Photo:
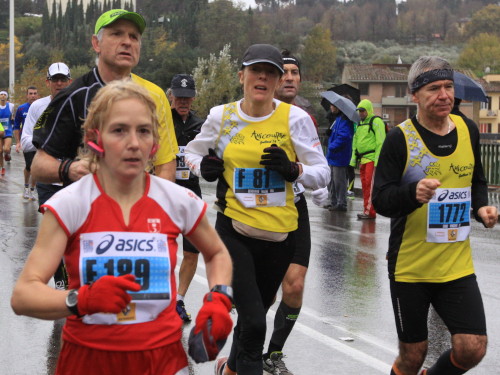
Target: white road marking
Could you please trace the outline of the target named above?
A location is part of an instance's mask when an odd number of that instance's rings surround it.
[[[353,348],[347,343],[341,342],[303,324],[299,322],[295,322],[294,330],[299,332],[307,336],[336,351],[346,355],[354,360],[382,373],[389,373],[391,369],[391,365],[384,362],[377,358],[355,348]],[[364,341],[388,351],[392,354],[396,355],[396,352],[372,338],[365,336],[355,335],[361,337]],[[310,308],[303,308],[304,314],[311,318],[321,322],[322,320],[317,317],[321,315]],[[207,286],[207,279],[195,273],[193,280],[202,285]],[[267,315],[268,319],[274,320],[275,311],[270,309]],[[205,271],[205,266],[203,262],[199,261],[198,266]],[[344,328],[339,326],[334,327],[347,333],[350,332]],[[178,265],[175,270],[178,272],[180,266]],[[182,258],[182,256],[178,256],[179,261],[178,264]]]

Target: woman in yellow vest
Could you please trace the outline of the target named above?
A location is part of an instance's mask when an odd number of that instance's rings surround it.
[[[391,293],[400,349],[391,371],[391,375],[416,375],[424,362],[428,343],[427,315],[431,304],[443,320],[452,335],[452,347],[443,353],[434,365],[421,371],[421,375],[463,374],[478,364],[485,354],[487,341],[485,315],[481,296],[476,279],[469,240],[472,213],[486,227],[492,228],[497,223],[497,208],[488,205],[487,185],[481,163],[478,127],[473,122],[451,114],[454,99],[453,70],[447,61],[435,56],[422,56],[411,66],[408,79],[408,86],[418,109],[417,114],[399,125],[389,133],[381,151],[374,180],[373,201],[377,213],[391,218],[391,232],[387,254]]]
[[[292,106],[273,98],[283,72],[283,62],[280,51],[271,45],[257,44],[249,47],[244,55],[239,76],[244,92],[243,100],[212,108],[198,136],[185,147],[186,159],[192,171],[208,181],[218,180],[216,208],[218,212],[216,224],[216,229],[230,251],[234,267],[233,278],[234,302],[239,315],[233,338],[233,344],[229,358],[219,358],[216,363],[217,374],[262,374],[262,354],[266,330],[266,313],[274,299],[294,252],[294,232],[297,228],[297,211],[295,207],[292,182],[297,181],[313,189],[325,187],[330,180],[330,173],[313,123],[309,115],[297,106]]]

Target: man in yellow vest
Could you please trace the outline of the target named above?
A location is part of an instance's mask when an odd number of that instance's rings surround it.
[[[374,180],[373,201],[377,213],[391,218],[391,232],[387,256],[391,294],[399,341],[399,354],[392,367],[391,375],[462,375],[478,364],[486,353],[487,339],[484,309],[474,270],[469,239],[472,215],[487,228],[492,228],[497,222],[497,208],[488,205],[487,185],[480,158],[479,132],[474,124],[450,113],[454,103],[453,69],[447,61],[435,56],[422,56],[412,66],[407,80],[413,101],[417,104],[417,114],[399,125],[388,134],[381,151]],[[452,344],[429,369],[421,369],[427,352],[428,340],[427,317],[431,304],[451,332]]]

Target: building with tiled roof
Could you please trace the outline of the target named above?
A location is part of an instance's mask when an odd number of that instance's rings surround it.
[[[488,96],[489,102],[487,103],[481,103],[481,107],[479,115],[479,121],[480,131],[483,133],[500,133],[500,74],[488,74],[478,81],[485,90]]]

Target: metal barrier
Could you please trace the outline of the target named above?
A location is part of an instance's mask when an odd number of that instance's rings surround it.
[[[500,144],[494,143],[481,143],[480,147],[481,149],[481,155],[482,163],[485,175],[489,186],[500,186]]]
[[[481,156],[484,173],[490,187],[500,187],[500,143],[496,143],[493,139],[483,139],[482,137],[480,146],[481,150]],[[326,129],[320,128],[318,132],[323,149],[326,156],[326,152],[328,141],[328,137],[326,134]]]

